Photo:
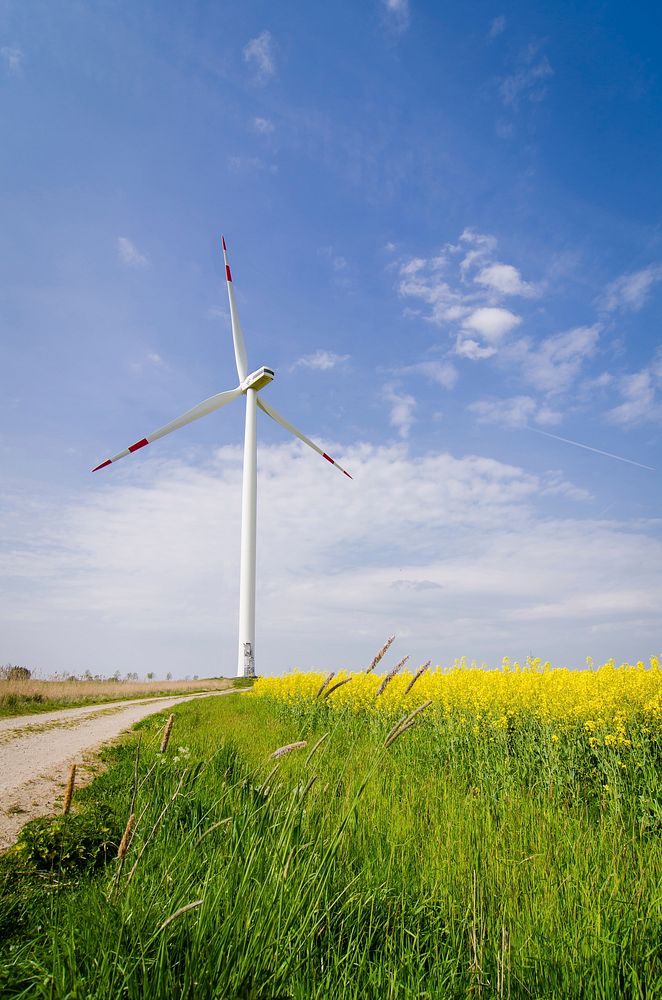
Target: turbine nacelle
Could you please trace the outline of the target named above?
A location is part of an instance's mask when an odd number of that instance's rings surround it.
[[[258,391],[271,382],[275,376],[275,371],[263,366],[250,374],[241,382],[239,388],[243,393],[250,388]]]

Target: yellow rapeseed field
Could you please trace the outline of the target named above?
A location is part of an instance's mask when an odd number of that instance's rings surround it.
[[[392,677],[378,694],[385,678],[374,673],[338,671],[322,690],[328,675],[314,672],[294,672],[284,677],[259,679],[254,688],[254,696],[269,699],[283,706],[304,710],[323,704],[355,714],[383,713],[390,716],[413,710],[424,701],[431,700],[430,712],[437,718],[448,718],[475,729],[512,729],[534,721],[557,730],[581,728],[593,744],[628,745],[628,732],[633,725],[653,732],[662,729],[662,669],[658,657],[652,657],[649,663],[621,664],[611,660],[596,668],[589,660],[585,669],[552,668],[549,664],[529,657],[524,665],[504,659],[500,670],[482,669],[458,659],[451,669],[427,669],[416,679],[412,672],[401,672]]]

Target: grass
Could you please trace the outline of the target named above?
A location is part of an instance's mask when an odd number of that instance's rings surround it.
[[[662,998],[662,788],[659,743],[653,737],[636,747],[624,767],[622,753],[606,748],[588,753],[578,737],[553,744],[536,727],[484,737],[466,726],[440,725],[421,714],[413,727],[384,748],[391,723],[319,710],[314,715],[278,710],[265,700],[238,696],[178,705],[168,751],[158,754],[165,717],[147,719],[123,744],[106,752],[109,769],[75,798],[72,815],[28,825],[17,847],[0,861],[0,995],[9,998],[84,998],[88,997],[293,1000],[416,998]],[[117,847],[131,813],[137,818],[125,858],[116,861]],[[304,741],[308,744],[274,759],[275,749]]]
[[[148,697],[154,697],[214,690],[224,690],[238,685],[233,679],[215,678],[210,680],[141,682],[108,680],[96,681],[76,680],[66,681],[28,680],[12,680],[0,679],[0,718],[52,711],[61,709]]]

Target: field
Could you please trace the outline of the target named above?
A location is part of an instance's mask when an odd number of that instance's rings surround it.
[[[186,681],[144,681],[87,680],[75,679],[60,681],[30,679],[26,680],[0,679],[0,718],[80,706],[138,698],[194,692],[205,690],[223,690],[233,686],[232,680],[221,678]]]
[[[252,693],[178,706],[168,749],[158,752],[165,718],[153,717],[106,755],[108,770],[75,798],[71,816],[32,823],[1,862],[0,991],[3,997],[72,998],[100,997],[336,1000],[372,998],[662,998],[662,671],[657,663],[575,672],[550,670],[535,661],[489,673],[461,666],[449,672],[427,671],[414,681],[414,675],[381,676],[292,674],[280,680],[259,680]],[[135,818],[128,837],[120,844],[130,814]]]

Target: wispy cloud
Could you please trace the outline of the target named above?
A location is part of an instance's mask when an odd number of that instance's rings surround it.
[[[471,411],[487,420],[491,414],[501,422],[516,424],[528,419],[555,425],[561,419],[558,404],[547,400],[532,406],[531,386],[548,397],[557,396],[571,388],[596,353],[602,325],[580,326],[536,340],[524,330],[524,318],[513,306],[514,300],[531,301],[543,297],[547,283],[527,281],[515,265],[499,259],[497,239],[491,235],[466,227],[456,243],[446,243],[437,254],[429,257],[412,257],[400,261],[398,290],[401,297],[411,302],[418,302],[425,318],[449,334],[449,352],[477,364],[493,358],[518,376],[527,391],[494,409],[493,403],[478,406]],[[529,309],[529,327],[538,317]]]
[[[215,305],[207,308],[206,313],[206,317],[209,319],[222,319],[224,320],[229,319],[229,312],[227,307],[223,305]]]
[[[246,44],[243,50],[244,61],[253,68],[257,82],[265,83],[275,75],[276,71],[273,37],[268,30],[264,30],[259,35],[252,39]]]
[[[547,96],[547,82],[555,73],[546,55],[541,53],[539,43],[533,41],[520,52],[515,71],[501,80],[499,86],[499,93],[504,105],[516,109],[523,100],[530,102],[540,102]]]
[[[292,367],[293,370],[299,367],[320,371],[329,371],[341,365],[351,358],[349,354],[340,355],[326,350],[319,349],[311,354],[303,356],[296,361]]]
[[[637,271],[621,275],[607,286],[599,302],[600,307],[607,312],[622,311],[637,311],[641,309],[647,300],[654,285],[662,280],[662,264],[656,263]]]
[[[158,369],[165,368],[166,364],[163,358],[155,351],[149,351],[144,356],[129,363],[130,370],[135,374],[140,374],[147,368],[153,368]]]
[[[488,35],[489,39],[494,39],[504,32],[506,25],[506,19],[504,15],[496,16],[491,23]]]
[[[409,435],[411,428],[415,422],[414,412],[416,407],[416,401],[414,397],[407,393],[400,391],[394,384],[386,384],[383,388],[383,396],[390,408],[389,417],[390,424],[395,428],[402,439],[406,439]]]
[[[398,33],[402,33],[408,29],[410,22],[410,9],[409,0],[383,0],[384,9],[389,27]]]
[[[3,46],[0,50],[0,56],[5,66],[6,71],[11,75],[18,75],[22,68],[25,58],[23,50],[18,46]]]
[[[119,260],[123,265],[131,268],[140,269],[146,268],[149,264],[149,257],[145,254],[141,253],[133,242],[128,237],[118,237],[117,244],[117,248]]]
[[[427,360],[398,368],[392,373],[396,375],[421,375],[430,381],[446,389],[452,389],[458,380],[458,372],[456,368],[450,361]]]
[[[253,118],[252,125],[253,130],[259,134],[266,135],[272,134],[275,130],[275,126],[271,120],[267,118],[258,116]]]
[[[341,287],[349,287],[351,276],[349,263],[343,255],[337,252],[333,246],[327,246],[319,248],[318,252],[321,257],[326,258],[329,262],[332,270],[335,283]]]
[[[239,155],[230,155],[227,159],[228,168],[234,173],[240,174],[249,173],[263,173],[278,174],[278,165],[267,163],[259,157],[255,156]]]
[[[567,389],[574,382],[586,360],[591,358],[595,353],[600,334],[600,326],[596,324],[589,327],[579,327],[545,338],[533,347],[528,340],[523,341],[513,350],[513,355],[519,355],[523,378],[540,390],[547,393],[558,393]]]
[[[662,364],[659,360],[651,366],[636,373],[623,376],[618,380],[618,388],[623,402],[607,411],[607,418],[610,422],[627,428],[662,420],[662,402],[660,398],[662,387]]]
[[[321,247],[319,251],[320,255],[327,258],[330,262],[332,267],[335,272],[341,272],[346,271],[348,267],[348,263],[345,257],[338,253],[336,251],[333,246]]]
[[[506,427],[515,428],[526,427],[531,421],[544,425],[552,426],[557,424],[562,420],[562,415],[529,395],[521,395],[505,399],[484,399],[471,403],[467,409],[476,416],[479,423],[495,424]]]

